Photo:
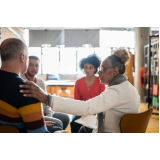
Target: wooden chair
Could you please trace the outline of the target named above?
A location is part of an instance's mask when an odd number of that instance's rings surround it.
[[[153,111],[153,108],[148,109],[147,111],[135,114],[127,114],[122,117],[120,123],[120,128],[122,133],[145,133],[150,119],[151,115]]]
[[[0,133],[19,133],[19,131],[15,126],[9,125],[0,125]]]

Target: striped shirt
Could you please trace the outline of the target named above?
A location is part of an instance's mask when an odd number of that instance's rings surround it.
[[[43,104],[43,109],[46,115],[46,116],[51,117],[52,117],[53,112],[54,113],[51,109],[51,107],[47,106],[44,102]],[[45,93],[47,93],[45,84],[43,80],[39,78],[36,77],[36,79],[35,83],[41,88],[42,88]],[[22,76],[21,74],[21,78],[22,78],[27,81],[29,81],[27,77],[26,77],[24,73]]]
[[[4,71],[0,69],[0,124],[11,125],[16,126],[14,127],[18,128],[19,132],[38,133],[44,133],[48,132],[48,131],[46,127],[42,111],[42,107],[41,103],[37,99],[28,97],[24,97],[22,93],[20,93],[20,89],[19,85],[20,85],[24,84],[22,79],[18,74]]]

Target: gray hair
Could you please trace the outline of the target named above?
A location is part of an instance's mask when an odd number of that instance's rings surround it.
[[[16,60],[18,58],[19,54],[21,54],[24,49],[28,50],[27,49],[27,47],[25,43],[19,39],[15,38],[7,38],[9,39],[5,39],[1,44],[0,48],[0,52],[2,61],[7,61]]]

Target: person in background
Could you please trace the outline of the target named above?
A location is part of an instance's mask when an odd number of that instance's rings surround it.
[[[51,108],[44,103],[43,104],[44,117],[47,124],[48,123],[51,121],[56,123],[55,124],[54,126],[48,126],[47,129],[51,132],[55,132],[57,130],[65,130],[67,126],[69,123],[69,116],[65,114],[61,113],[56,113],[51,110]],[[22,78],[27,81],[33,81],[35,83],[47,93],[45,84],[43,80],[37,77],[36,76],[39,70],[39,63],[40,61],[38,57],[34,56],[29,56],[29,63],[28,67],[27,72],[21,75],[21,79]]]
[[[92,132],[91,130],[86,130],[82,127],[80,131],[82,133],[89,133],[93,132],[104,133],[110,132],[111,133],[121,133],[120,126],[120,121],[122,117],[126,114],[131,113],[139,113],[140,109],[140,97],[137,91],[133,85],[129,82],[127,77],[124,74],[126,69],[125,64],[129,61],[130,57],[129,53],[127,52],[125,48],[119,48],[110,56],[105,59],[100,67],[98,72],[100,81],[103,84],[108,85],[104,92],[97,96],[91,99],[84,101],[69,99],[52,95],[52,96],[48,95],[40,89],[37,85],[32,82],[25,82],[25,85],[20,85],[21,90],[19,91],[26,97],[33,97],[44,103],[49,98],[49,105],[52,110],[66,113],[81,116],[97,114],[98,122],[97,131],[95,128]]]
[[[101,62],[98,56],[94,54],[90,55],[86,58],[81,59],[79,66],[81,70],[83,70],[86,76],[81,78],[80,79],[76,81],[74,88],[74,99],[76,100],[80,100],[85,101],[97,96],[101,94],[105,89],[105,85],[100,83],[99,77],[96,77],[95,75],[97,72],[98,67],[99,67]],[[80,116],[73,115],[71,125],[71,132],[74,133],[78,133],[80,128],[82,125],[79,124],[74,121],[82,117]],[[91,129],[87,127],[83,127],[87,130],[91,130]]]

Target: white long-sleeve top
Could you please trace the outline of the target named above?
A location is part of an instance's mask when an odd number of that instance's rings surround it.
[[[43,110],[46,114],[46,116],[51,117],[52,117],[53,112],[54,113],[49,106],[44,103],[43,104],[43,109],[42,107]],[[46,88],[46,86],[43,80],[37,77],[36,76],[37,81],[36,84],[41,88],[42,88],[45,93],[47,93]],[[27,81],[28,81],[27,77],[23,74],[22,76],[21,74],[21,78]]]
[[[86,101],[75,100],[56,96],[52,96],[51,101],[51,107],[53,111],[62,112],[66,113],[80,116],[97,114],[98,113],[103,112],[105,117],[104,120],[104,132],[113,132],[117,133],[121,132],[120,129],[120,121],[123,115],[127,114],[128,113],[139,113],[140,107],[140,97],[137,91],[130,82],[126,81],[118,85],[114,85],[109,87],[103,92],[98,96],[93,98]]]

